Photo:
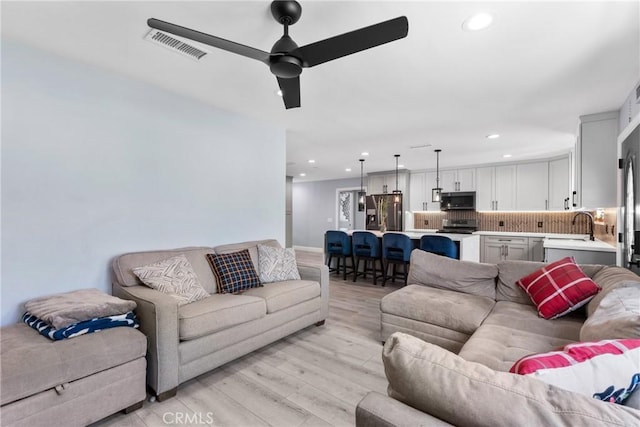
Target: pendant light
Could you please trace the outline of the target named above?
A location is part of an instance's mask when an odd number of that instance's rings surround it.
[[[400,155],[401,154],[395,154],[394,156],[396,160],[396,169],[395,167],[396,183],[395,189],[392,193],[395,195],[394,200],[395,203],[399,203],[401,197],[400,197],[402,193],[398,188],[398,163]]]
[[[436,170],[436,188],[432,188],[432,202],[440,202],[441,200],[441,195],[442,189],[439,184],[439,155],[441,151],[441,149],[436,149],[435,152],[437,157]]]
[[[360,191],[358,193],[358,211],[360,212],[364,211],[365,205],[365,200],[366,192],[364,191],[363,182],[363,166],[365,159],[359,159],[361,167],[360,175],[361,181]]]

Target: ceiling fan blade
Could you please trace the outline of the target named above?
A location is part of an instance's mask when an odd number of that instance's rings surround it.
[[[311,67],[358,52],[406,37],[408,33],[408,21],[406,17],[402,16],[327,39],[303,46],[297,49],[293,54],[301,59],[304,67]]]
[[[148,26],[157,30],[173,34],[177,36],[189,39],[204,44],[221,49],[247,57],[258,60],[269,65],[270,54],[264,51],[214,36],[167,22],[152,18],[147,21]]]
[[[283,99],[286,109],[295,108],[300,107],[300,80],[299,76],[292,78],[285,78],[277,77],[278,83],[281,90]]]

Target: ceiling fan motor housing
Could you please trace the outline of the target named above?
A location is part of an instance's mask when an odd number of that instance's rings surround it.
[[[275,75],[282,78],[293,78],[298,76],[302,73],[303,64],[300,59],[290,53],[298,49],[298,45],[287,35],[284,35],[274,44],[271,50],[270,67],[271,72]]]

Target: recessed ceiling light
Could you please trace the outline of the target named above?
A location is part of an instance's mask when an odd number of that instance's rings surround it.
[[[487,139],[496,139],[500,137],[500,135],[498,134],[491,134],[486,136]]]
[[[369,156],[369,153],[367,152],[362,152],[361,155],[364,156]]]
[[[309,162],[307,163],[311,163],[311,164],[315,163],[315,160],[311,159],[307,161]]]
[[[513,156],[510,154],[505,154],[504,153],[503,158],[509,158]]]
[[[302,177],[306,176],[306,173],[301,173],[298,175]]]
[[[346,168],[345,171],[347,172],[351,172],[351,168]]]
[[[282,90],[278,89],[280,90],[275,91],[275,94],[280,97],[284,96],[283,95],[283,94]]]
[[[474,15],[473,15],[465,20],[462,25],[462,28],[467,31],[478,31],[486,28],[490,26],[494,18],[490,14],[484,13],[479,13]]]
[[[402,164],[399,164],[398,166],[399,168],[403,168],[406,167]]]

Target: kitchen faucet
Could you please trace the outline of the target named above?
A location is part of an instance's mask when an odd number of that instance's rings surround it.
[[[589,219],[589,237],[591,241],[594,241],[594,219],[592,214],[588,212],[584,211],[578,211],[573,218],[572,222],[572,226],[576,224],[576,218],[580,215],[586,215]]]

